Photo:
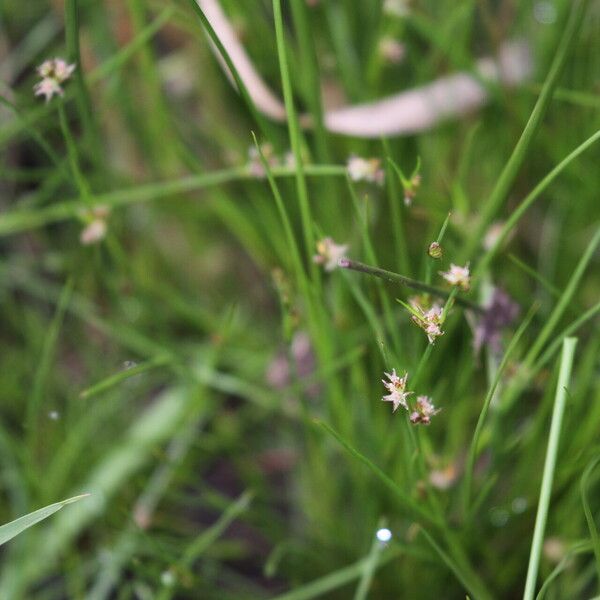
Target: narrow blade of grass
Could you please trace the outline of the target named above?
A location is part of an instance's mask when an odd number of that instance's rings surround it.
[[[550,502],[555,469],[558,453],[562,423],[567,395],[567,388],[575,355],[575,349],[577,342],[577,338],[566,338],[564,341],[549,437],[537,511],[523,600],[533,600],[534,596],[539,564],[541,556],[545,529]]]
[[[109,376],[90,387],[80,392],[79,397],[82,399],[88,399],[99,394],[103,393],[130,378],[158,367],[165,365],[173,360],[171,356],[159,357],[153,359],[130,368],[120,371]]]
[[[466,520],[468,518],[470,501],[471,497],[471,488],[473,473],[479,442],[485,421],[490,405],[505,369],[512,354],[526,329],[529,325],[537,309],[537,305],[533,305],[528,314],[512,338],[497,370],[491,386],[487,393],[478,419],[469,450],[465,468],[463,513]]]
[[[382,542],[375,535],[370,550],[364,562],[364,567],[354,596],[354,600],[367,600],[368,595],[371,584],[373,574],[375,570],[381,554],[387,545]],[[384,527],[386,523],[385,519],[379,519],[378,529]]]
[[[595,558],[596,568],[598,580],[598,585],[600,588],[600,536],[594,519],[594,515],[590,507],[588,496],[589,483],[593,472],[600,462],[600,456],[596,456],[587,466],[581,478],[580,488],[582,503],[592,542],[592,546]]]
[[[589,0],[573,0],[571,7],[571,12],[540,94],[527,123],[488,200],[483,207],[481,216],[478,224],[474,229],[466,244],[459,263],[471,257],[484,235],[487,228],[494,218],[506,199],[521,167],[525,160],[549,106],[567,58],[575,42]]]
[[[226,530],[237,517],[248,509],[253,497],[253,493],[249,492],[244,492],[240,497],[227,507],[227,508],[215,523],[209,527],[198,536],[194,540],[187,548],[179,564],[176,568],[189,568],[197,558],[209,548]],[[171,586],[165,586],[157,596],[158,600],[170,600],[177,591]]]
[[[491,248],[485,252],[483,256],[478,262],[473,274],[473,278],[477,278],[490,263],[496,255],[509,234],[532,204],[540,197],[543,192],[573,161],[600,139],[600,130],[598,130],[570,153],[543,178],[542,180],[511,213]]]
[[[4,544],[24,531],[29,528],[47,518],[67,505],[78,501],[89,496],[89,494],[83,494],[47,506],[23,516],[0,527],[0,546]]]
[[[315,419],[315,423],[335,439],[354,457],[364,464],[370,470],[391,490],[395,493],[401,503],[411,516],[416,517],[422,521],[439,525],[438,521],[426,511],[376,465],[369,459],[357,450],[348,442],[334,429],[329,424]]]
[[[310,583],[286,593],[277,596],[272,600],[310,600],[314,598],[322,597],[326,594],[342,587],[350,583],[361,576],[369,557],[366,557],[348,566],[344,567]],[[381,566],[399,555],[401,551],[400,547],[391,549],[382,556],[377,566]]]
[[[316,278],[317,266],[310,260],[314,247],[313,224],[304,170],[302,152],[301,136],[297,114],[295,109],[289,67],[287,58],[283,20],[280,0],[273,0],[273,7],[277,48],[289,134],[291,146],[295,161],[295,177],[305,244],[305,251],[310,262],[313,278]]]
[[[100,204],[112,208],[151,201],[173,195],[186,193],[237,181],[256,179],[246,167],[242,166],[187,177],[141,185],[102,194],[96,194],[91,199],[94,204]],[[86,208],[87,204],[78,199],[71,199],[34,210],[15,210],[0,215],[0,237],[13,234],[78,217],[79,211]],[[315,176],[346,175],[346,168],[335,165],[315,165],[305,167],[305,174]],[[289,177],[294,175],[295,170],[288,167],[272,168],[274,177]]]
[[[40,409],[42,405],[44,391],[58,341],[59,334],[71,297],[74,284],[72,278],[63,286],[53,318],[47,330],[43,345],[41,357],[39,359],[32,383],[31,392],[27,404],[26,423],[28,432],[28,436],[30,443],[36,439],[37,431],[37,421]]]

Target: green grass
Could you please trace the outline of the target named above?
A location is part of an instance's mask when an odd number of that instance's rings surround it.
[[[404,17],[385,14],[383,0],[220,2],[263,79],[286,106],[287,121],[275,122],[263,115],[207,16],[194,1],[67,2],[26,4],[10,0],[1,7],[0,166],[0,520],[3,536],[0,596],[11,600],[116,599],[415,599],[594,598],[600,590],[599,510],[600,336],[598,325],[600,218],[597,167],[600,156],[597,19],[591,2],[559,0],[535,9],[557,11],[553,23],[538,22],[531,3],[414,0]],[[485,107],[410,136],[367,140],[328,133],[326,106],[373,101],[459,70],[472,71],[475,61],[516,36],[526,40],[534,58],[534,77],[514,90],[483,82],[491,98]],[[476,356],[472,341],[494,286],[502,287],[520,308],[518,317]],[[33,96],[36,66],[55,55],[78,64],[62,95],[47,103]],[[412,297],[422,293],[443,307],[441,334],[432,346],[413,321]],[[408,373],[409,412],[382,402],[384,372]],[[327,271],[314,261],[316,242],[326,237],[349,247],[346,267]],[[386,177],[383,185],[351,180],[345,163],[351,155],[378,159]],[[83,246],[79,236],[99,206],[106,210],[106,238]],[[438,273],[471,261],[471,290],[452,289]],[[410,423],[418,396],[426,395],[438,409],[429,426]],[[395,65],[380,54],[380,40],[391,37],[403,44],[404,60]],[[410,207],[403,194],[416,167],[422,178]],[[442,259],[427,255],[432,241],[442,244]],[[387,545],[375,537],[381,526],[393,532]]]

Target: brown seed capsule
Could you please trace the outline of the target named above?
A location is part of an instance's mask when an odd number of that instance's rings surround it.
[[[432,242],[429,247],[428,250],[428,255],[432,258],[436,259],[440,259],[441,258],[443,253],[441,245],[437,242]]]

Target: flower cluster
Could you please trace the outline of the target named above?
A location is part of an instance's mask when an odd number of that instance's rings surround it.
[[[451,264],[449,270],[445,272],[440,272],[440,275],[450,284],[458,287],[463,291],[467,292],[470,288],[470,273],[468,264],[463,267]]]
[[[64,60],[60,58],[55,58],[44,61],[36,70],[42,79],[33,87],[35,96],[44,96],[46,103],[55,95],[63,96],[64,92],[61,86],[65,81],[69,79],[75,69],[75,64],[69,64]]]
[[[413,310],[412,321],[419,327],[424,330],[427,335],[430,344],[434,343],[436,338],[444,334],[441,328],[443,321],[443,310],[441,306],[436,304],[427,309],[423,308],[418,299],[411,298],[410,303]]]
[[[382,185],[385,179],[385,174],[379,159],[375,158],[366,159],[353,155],[348,159],[347,166],[348,175],[352,181],[365,181]]]
[[[326,237],[316,243],[317,254],[313,256],[313,261],[319,265],[323,265],[325,270],[329,272],[335,269],[338,265],[339,260],[344,257],[348,250],[348,245],[344,244],[336,244],[331,237]]]
[[[442,409],[436,409],[428,396],[423,395],[416,398],[415,409],[410,415],[410,421],[414,424],[420,424],[429,425],[431,421],[431,417],[438,413]]]
[[[382,397],[382,401],[392,403],[394,413],[401,406],[408,411],[410,411],[410,421],[414,424],[430,424],[431,417],[438,413],[440,409],[436,409],[429,397],[423,395],[417,397],[414,409],[411,411],[408,404],[408,397],[413,393],[406,390],[408,376],[407,372],[401,377],[397,375],[394,368],[391,373],[384,373],[388,380],[382,380],[383,385],[389,393]]]

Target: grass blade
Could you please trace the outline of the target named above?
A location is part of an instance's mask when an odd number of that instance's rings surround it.
[[[90,495],[88,494],[83,494],[47,506],[23,516],[0,527],[0,546],[4,544],[24,531],[29,528],[47,518],[67,505],[78,501]]]
[[[310,264],[310,268],[314,278],[317,272],[317,267],[311,259],[315,244],[314,240],[312,219],[304,171],[300,130],[297,115],[294,104],[291,80],[286,52],[283,20],[280,0],[273,0],[273,6],[277,47],[282,84],[291,146],[295,161],[295,177],[305,243],[307,256]]]
[[[581,495],[583,507],[592,543],[595,559],[599,585],[600,585],[600,538],[589,502],[588,496],[588,492],[591,475],[600,462],[600,456],[596,456],[587,466],[581,479],[580,486]]]
[[[460,263],[472,256],[487,228],[505,201],[521,167],[527,156],[534,138],[541,126],[542,121],[552,100],[553,92],[556,87],[569,53],[575,42],[587,4],[587,0],[574,0],[569,17],[541,92],[526,125],[487,202],[483,207],[481,217],[478,224],[474,229],[466,244]]]
[[[566,338],[564,341],[551,425],[543,474],[539,500],[531,549],[523,600],[533,600],[544,536],[559,446],[562,422],[567,396],[567,387],[569,383],[577,342],[577,338]]]
[[[526,329],[529,325],[538,307],[534,304],[523,322],[514,335],[509,344],[495,375],[494,379],[485,398],[476,426],[474,434],[471,443],[465,468],[464,491],[464,515],[466,520],[468,517],[473,473],[479,441],[490,405],[505,369],[509,359]]]
[[[407,511],[414,517],[417,517],[420,521],[439,525],[439,522],[427,512],[409,496],[405,492],[405,491],[389,477],[376,465],[369,459],[357,450],[348,442],[334,429],[329,424],[315,419],[316,424],[323,429],[340,443],[348,452],[371,470],[389,489],[393,491]]]

